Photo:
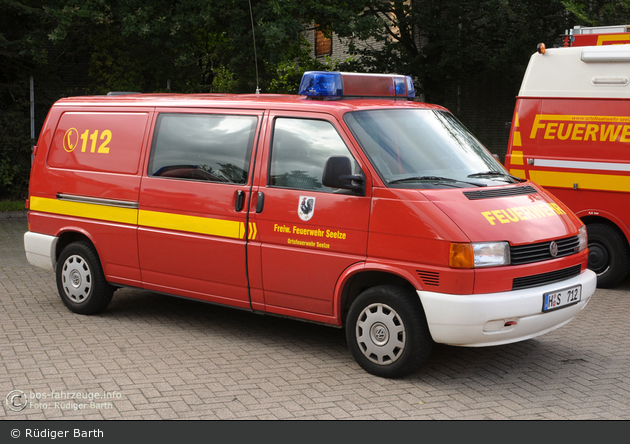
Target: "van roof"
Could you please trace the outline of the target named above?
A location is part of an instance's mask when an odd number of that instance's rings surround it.
[[[87,107],[161,107],[184,108],[214,108],[262,110],[266,109],[327,112],[336,113],[377,108],[406,108],[443,109],[443,107],[416,101],[372,98],[360,98],[329,100],[322,100],[310,99],[300,95],[262,94],[192,94],[158,93],[154,94],[99,95],[93,96],[78,96],[63,98],[56,102],[56,106]]]
[[[606,46],[594,46],[559,48],[549,48],[544,54],[536,53],[532,55],[521,86],[519,97],[581,97],[604,98],[630,98],[630,45],[608,45]]]

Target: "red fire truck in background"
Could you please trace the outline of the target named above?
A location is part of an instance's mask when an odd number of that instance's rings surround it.
[[[566,34],[564,48],[546,49],[540,46],[538,53],[532,55],[521,86],[514,113],[506,163],[512,175],[532,180],[548,189],[580,217],[587,226],[589,253],[589,268],[597,273],[599,287],[613,287],[625,278],[630,267],[630,100],[630,45],[630,26],[576,27]]]
[[[567,32],[564,37],[564,47],[587,46],[598,46],[624,44],[630,43],[630,25],[620,25],[616,26],[585,27],[577,26]]]

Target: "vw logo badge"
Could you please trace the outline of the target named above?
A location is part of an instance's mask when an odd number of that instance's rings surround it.
[[[387,336],[386,330],[381,326],[377,327],[379,328],[375,328],[375,337],[377,341],[381,342],[385,340]]]
[[[549,250],[552,257],[556,257],[558,254],[558,246],[556,242],[554,241],[553,241],[550,243]]]

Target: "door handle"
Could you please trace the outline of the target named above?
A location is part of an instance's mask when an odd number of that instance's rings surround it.
[[[238,190],[236,195],[235,212],[239,212],[243,209],[244,205],[244,200],[245,194],[242,190]]]
[[[256,213],[260,213],[263,211],[264,203],[264,198],[265,196],[263,192],[258,192],[256,206]]]

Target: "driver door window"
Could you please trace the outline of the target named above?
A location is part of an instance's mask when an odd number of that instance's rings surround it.
[[[338,189],[326,187],[322,184],[322,175],[326,161],[330,156],[345,156],[354,160],[346,145],[332,124],[328,121],[311,119],[277,118],[275,121],[272,148],[269,186],[326,192],[333,192]]]

